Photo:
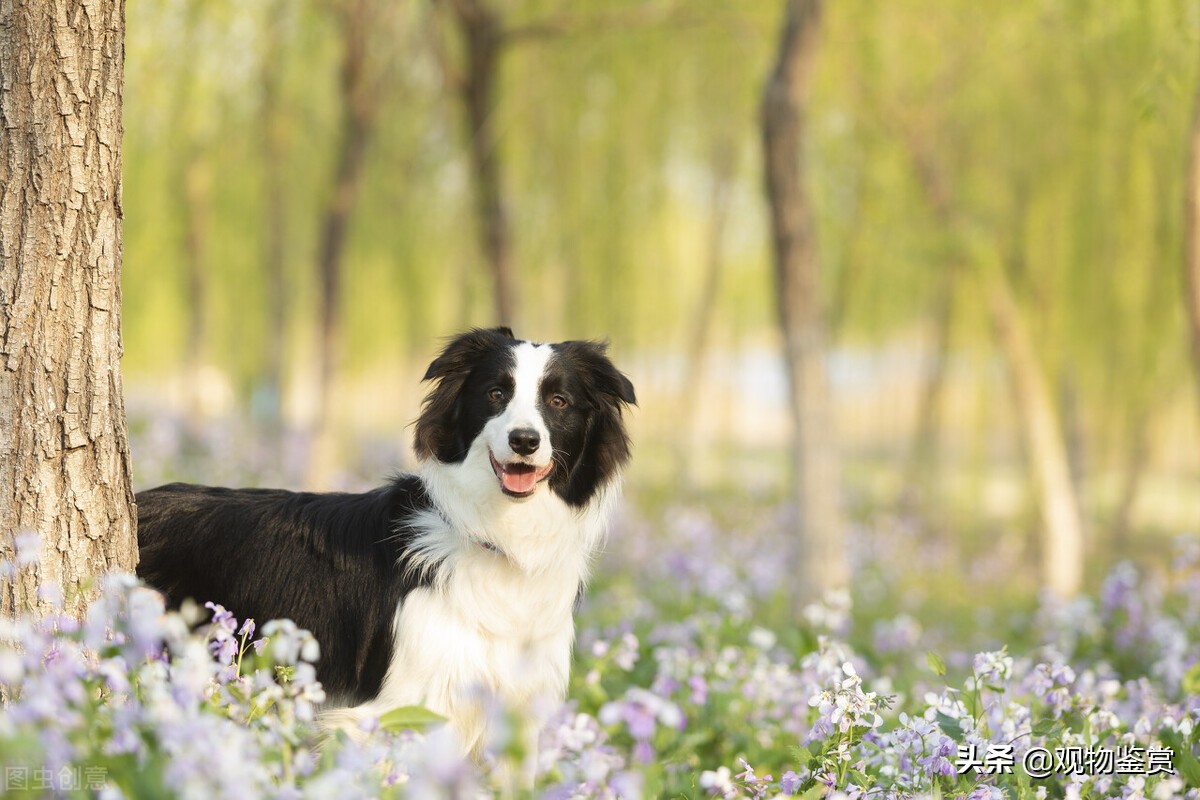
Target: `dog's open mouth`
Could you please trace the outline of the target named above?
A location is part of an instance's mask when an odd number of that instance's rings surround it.
[[[491,464],[504,492],[512,496],[522,497],[530,495],[537,489],[537,484],[548,476],[553,466],[553,460],[544,467],[538,468],[531,464],[516,462],[502,464],[489,452]]]

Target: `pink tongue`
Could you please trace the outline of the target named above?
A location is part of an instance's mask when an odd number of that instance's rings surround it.
[[[510,492],[522,494],[532,491],[536,485],[538,477],[537,472],[532,470],[518,473],[506,471],[502,472],[502,481],[505,488]]]

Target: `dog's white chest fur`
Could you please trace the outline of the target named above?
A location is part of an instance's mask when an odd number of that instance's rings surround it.
[[[512,568],[499,563],[506,557],[480,548],[478,553],[465,554],[444,586],[416,590],[407,597],[398,612],[396,654],[375,706],[391,707],[420,704],[448,717],[467,751],[481,746],[486,724],[485,707],[490,694],[510,708],[519,709],[537,703],[538,698],[561,699],[566,692],[574,630],[570,607],[579,583],[570,587],[564,577],[547,575],[536,581],[522,580]]]
[[[544,489],[519,503],[473,483],[494,480],[487,465],[487,447],[480,438],[462,464],[425,463],[420,474],[438,511],[423,512],[416,521],[414,569],[429,568],[436,577],[430,586],[410,591],[396,611],[394,655],[379,695],[365,705],[328,713],[325,722],[348,728],[366,716],[379,716],[397,706],[420,705],[447,717],[467,751],[477,751],[485,741],[487,700],[493,696],[509,709],[532,709],[543,699],[561,700],[566,693],[574,634],[573,607],[601,537],[614,490],[603,492],[584,509],[574,509]]]

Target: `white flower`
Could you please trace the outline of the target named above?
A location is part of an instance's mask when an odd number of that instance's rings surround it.
[[[767,651],[775,646],[777,639],[776,635],[770,630],[755,626],[750,632],[748,638],[750,644],[761,651]]]
[[[700,779],[700,785],[704,788],[708,789],[715,793],[719,793],[722,797],[731,798],[737,796],[737,790],[732,780],[732,772],[727,766],[721,766],[716,771],[708,770],[702,772]]]

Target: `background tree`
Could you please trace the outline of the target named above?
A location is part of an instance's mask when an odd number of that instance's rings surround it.
[[[839,505],[841,494],[827,382],[824,311],[814,232],[814,216],[804,188],[806,159],[805,116],[822,12],[822,0],[789,0],[776,62],[765,88],[762,106],[762,125],[766,187],[769,201],[779,319],[783,334],[794,439],[792,451],[801,598],[808,599],[847,585],[849,577],[848,559],[842,535]]]
[[[288,200],[285,188],[286,155],[288,138],[282,99],[283,60],[286,43],[285,30],[291,19],[287,0],[274,0],[268,6],[260,68],[261,100],[260,114],[263,175],[263,259],[266,276],[266,361],[263,391],[265,395],[265,415],[277,438],[282,432],[284,411],[286,334],[288,288],[287,261],[287,220]]]
[[[497,85],[500,75],[503,54],[508,42],[501,15],[489,6],[486,0],[443,0],[451,11],[461,42],[463,67],[453,67],[443,58],[444,77],[462,105],[464,137],[468,152],[475,198],[476,218],[480,248],[491,277],[495,324],[513,326],[516,312],[515,270],[508,209],[498,145],[497,114]]]
[[[700,451],[698,431],[704,388],[705,364],[712,351],[714,324],[718,303],[732,185],[736,166],[734,162],[736,155],[732,141],[718,134],[712,146],[710,173],[711,186],[709,197],[710,214],[702,264],[703,278],[685,354],[684,370],[680,396],[680,418],[682,422],[678,440],[676,458],[680,475],[695,479],[691,469],[696,465],[695,454]]]
[[[1200,409],[1200,80],[1198,80],[1193,101],[1193,113],[1189,139],[1185,202],[1184,206],[1186,231],[1185,236],[1184,304],[1186,309],[1198,407]]]
[[[343,39],[339,86],[341,94],[340,139],[332,187],[321,220],[317,259],[319,282],[317,406],[314,418],[314,446],[309,462],[309,481],[320,486],[327,482],[336,457],[330,417],[333,391],[338,377],[343,345],[343,264],[350,222],[360,195],[363,163],[379,111],[380,97],[380,65],[372,57],[369,45],[374,27],[380,23],[379,6],[372,0],[340,0],[334,6]]]
[[[13,534],[29,530],[43,537],[37,576],[26,570],[3,586],[0,608],[4,613],[47,606],[37,589],[56,583],[63,591],[69,613],[81,613],[88,579],[107,569],[133,570],[137,557],[130,460],[122,395],[120,325],[122,89],[124,58],[123,2],[100,0],[86,14],[69,2],[55,2],[9,4],[0,9],[0,188],[0,301],[3,311],[3,346],[0,356],[0,506],[0,556],[12,558]]]
[[[203,434],[203,423],[207,410],[204,402],[206,354],[211,335],[209,322],[211,295],[212,178],[208,140],[216,126],[206,114],[202,94],[207,89],[204,65],[201,60],[188,60],[180,64],[179,89],[174,95],[169,113],[173,148],[182,156],[173,163],[169,179],[181,222],[179,251],[186,274],[187,297],[183,383],[187,406],[184,413],[185,431],[191,446],[196,447]],[[203,50],[205,28],[211,22],[199,4],[189,3],[186,7],[182,36],[182,51],[192,53]]]

